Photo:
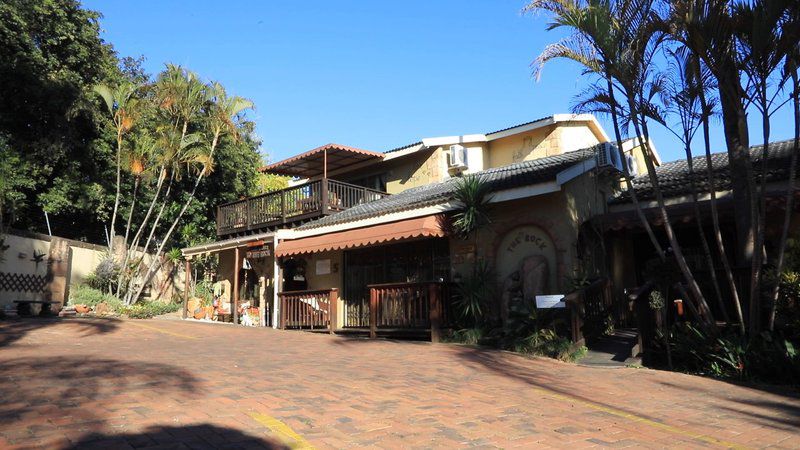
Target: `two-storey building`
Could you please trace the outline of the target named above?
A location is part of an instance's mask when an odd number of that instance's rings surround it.
[[[218,279],[230,287],[231,312],[237,316],[237,306],[247,302],[259,309],[262,324],[290,328],[321,327],[336,330],[363,330],[372,325],[374,331],[398,329],[431,329],[431,321],[447,321],[447,307],[431,312],[432,299],[445,297],[447,283],[469,277],[476,262],[483,261],[495,276],[500,293],[491,313],[502,318],[514,298],[567,292],[573,278],[606,273],[602,241],[596,230],[585,228],[591,218],[606,213],[608,198],[617,193],[622,165],[644,167],[634,141],[626,141],[624,163],[593,115],[558,114],[489,133],[425,138],[412,144],[379,153],[336,144],[325,145],[264,167],[263,171],[294,177],[289,188],[218,206],[216,242],[183,250],[188,262],[202,254],[219,257]],[[459,177],[475,175],[491,186],[491,223],[470,239],[464,240],[448,234],[446,216],[460,206],[453,200]]]

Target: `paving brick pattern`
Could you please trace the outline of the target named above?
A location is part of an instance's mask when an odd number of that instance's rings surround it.
[[[800,448],[800,399],[790,391],[769,391],[680,374],[632,368],[593,368],[455,345],[349,339],[325,335],[186,322],[28,319],[0,323],[0,448],[276,448],[312,446],[318,448],[608,448],[720,448]]]

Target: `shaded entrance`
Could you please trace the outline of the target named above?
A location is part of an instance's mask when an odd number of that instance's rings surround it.
[[[448,239],[443,238],[434,238],[383,246],[347,251],[344,255],[344,327],[359,328],[369,326],[369,285],[393,283],[443,282],[449,279],[450,260]]]

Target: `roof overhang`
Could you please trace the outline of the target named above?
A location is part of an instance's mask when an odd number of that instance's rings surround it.
[[[194,257],[201,256],[243,246],[259,241],[266,243],[273,243],[276,232],[270,232],[241,237],[233,238],[192,247],[183,248],[181,252],[186,259],[191,259]]]
[[[349,167],[369,161],[378,161],[384,159],[384,153],[375,152],[336,144],[326,144],[296,156],[262,167],[260,171],[301,178],[312,178],[324,175],[327,163],[327,172],[342,171]]]
[[[556,124],[558,123],[579,122],[588,122],[590,129],[600,142],[606,142],[610,140],[595,116],[591,114],[555,114],[549,117],[525,124],[490,133],[485,135],[487,140],[496,140]]]
[[[375,245],[389,242],[432,237],[443,237],[445,234],[441,216],[437,215],[413,218],[362,228],[353,229],[281,242],[275,252],[276,257],[282,257],[336,250],[341,250]]]

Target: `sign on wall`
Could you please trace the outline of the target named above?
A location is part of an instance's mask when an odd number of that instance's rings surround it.
[[[536,299],[536,307],[541,309],[558,308],[565,308],[564,295],[562,294],[555,295],[537,295],[535,299]]]
[[[331,273],[331,259],[321,259],[316,261],[316,275],[325,275]]]
[[[246,257],[252,259],[258,259],[267,258],[271,256],[272,254],[271,250],[268,244],[264,244],[263,246],[249,249],[246,253]]]

